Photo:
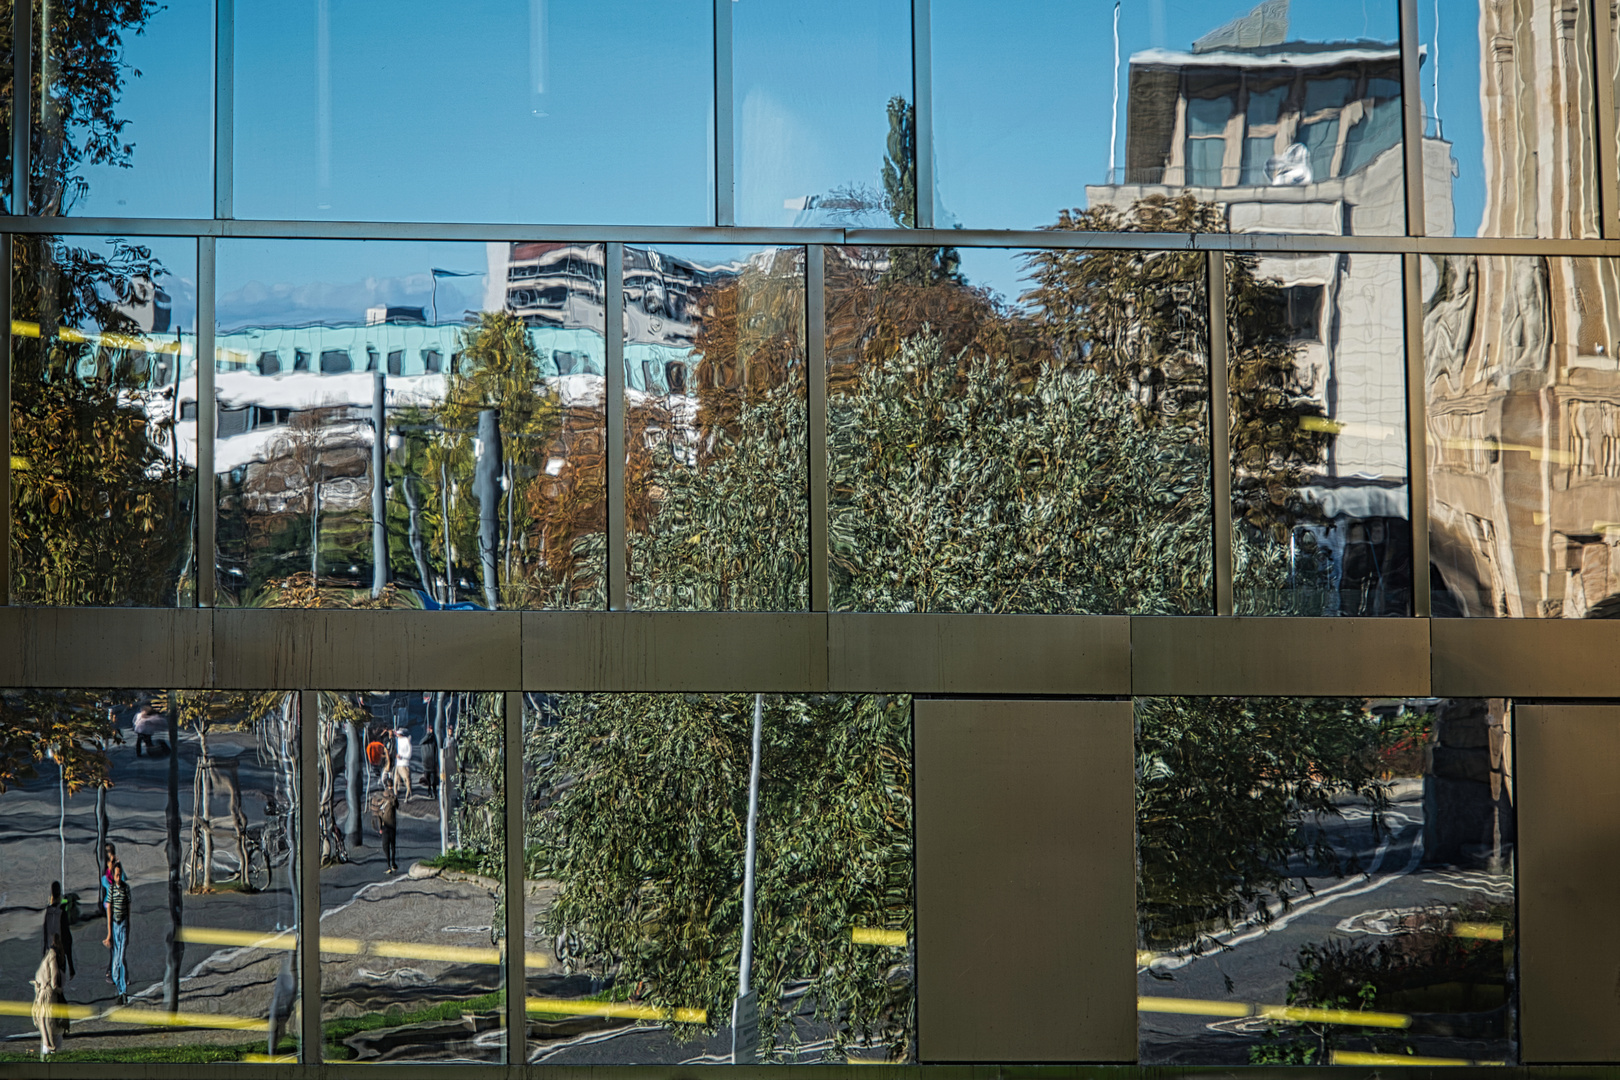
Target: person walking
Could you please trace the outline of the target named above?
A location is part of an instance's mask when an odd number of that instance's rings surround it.
[[[421,746],[424,757],[424,770],[423,781],[427,798],[434,799],[438,798],[439,766],[439,744],[433,726],[429,723]]]
[[[61,1005],[64,1000],[61,989],[61,976],[65,950],[58,935],[46,949],[32,981],[35,991],[31,1017],[40,1034],[42,1058],[58,1050],[66,1027]]]
[[[411,777],[412,755],[412,741],[407,727],[394,728],[395,750],[395,788],[403,787],[405,800],[408,801],[412,793]]]
[[[130,912],[130,889],[124,878],[121,864],[115,862],[112,869],[113,878],[108,908],[108,935],[104,942],[111,950],[111,974],[120,1005],[128,1005],[126,957]]]
[[[98,905],[98,913],[102,918],[107,919],[112,883],[112,869],[117,861],[115,844],[108,842],[103,847],[103,865],[100,880],[100,887]],[[105,975],[105,979],[108,983],[112,982],[111,958],[109,952],[109,960]]]
[[[383,851],[387,864],[387,874],[397,873],[397,856],[396,847],[397,819],[399,800],[394,786],[391,782],[385,786],[380,795],[376,818],[377,829],[382,838]]]
[[[136,737],[135,756],[141,757],[142,746],[146,748],[148,756],[154,756],[153,745],[153,736],[163,730],[166,725],[165,719],[151,708],[151,702],[142,702],[133,720],[133,726]]]
[[[60,881],[52,881],[50,887],[50,901],[45,913],[43,927],[43,948],[48,954],[54,942],[59,942],[61,946],[59,959],[64,966],[65,979],[76,977],[70,921],[62,904]]]

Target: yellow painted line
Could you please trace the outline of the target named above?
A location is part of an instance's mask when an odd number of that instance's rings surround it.
[[[546,1013],[564,1015],[587,1015],[652,1020],[670,1020],[687,1023],[706,1023],[707,1015],[704,1009],[680,1008],[669,1010],[627,1003],[593,1001],[578,999],[531,998],[526,999],[526,1011],[532,1013]]]
[[[876,928],[866,928],[856,927],[851,930],[851,939],[854,944],[905,947],[908,941],[906,932]]]
[[[365,942],[354,938],[332,937],[321,935],[319,944],[321,953],[335,953],[353,955],[359,955],[365,952]]]
[[[11,467],[13,471],[26,471],[29,467],[29,460],[25,457],[17,455],[11,455]]]
[[[886,1059],[868,1059],[864,1058],[848,1057],[846,1063],[852,1065],[865,1065],[878,1066],[890,1064]]]
[[[179,938],[187,943],[234,946],[289,951],[296,949],[296,940],[293,930],[271,933],[188,926],[180,929]]]
[[[96,1015],[97,1010],[89,1006],[71,1005],[56,1005],[52,1007],[52,1015],[59,1019],[76,1020],[87,1019]],[[30,1001],[0,1001],[0,1016],[10,1016],[31,1017],[34,1004]]]
[[[132,349],[150,352],[191,354],[191,347],[178,342],[118,333],[101,333],[70,328],[60,328],[57,335],[60,340],[77,343],[99,344],[112,348]],[[14,320],[11,325],[13,336],[39,338],[42,332],[38,323]]]
[[[352,938],[322,936],[320,944],[321,952],[349,955],[369,955],[389,958],[492,965],[501,964],[501,949],[492,947],[478,947],[390,941],[366,941]],[[203,927],[182,927],[180,939],[189,943],[291,951],[297,948],[294,930],[270,934],[259,932]],[[538,952],[526,955],[526,968],[541,969],[550,966],[547,958]]]
[[[1574,464],[1575,456],[1572,452],[1559,450],[1545,450],[1541,447],[1525,444],[1504,443],[1488,439],[1446,439],[1441,441],[1442,446],[1449,449],[1524,452],[1529,454],[1532,460],[1545,460],[1558,464]]]
[[[1136,962],[1138,967],[1144,967],[1148,966],[1155,960],[1165,955],[1165,953],[1145,950],[1138,950],[1136,954]]]
[[[103,1013],[95,1007],[79,1005],[56,1005],[51,1008],[57,1018],[72,1020],[100,1019],[119,1024],[189,1027],[240,1030],[268,1031],[268,1018],[184,1012],[169,1013],[165,1011],[130,1007],[115,1007]],[[0,1001],[0,1015],[19,1016],[31,1016],[34,1003],[27,1001]]]
[[[1340,1065],[1393,1066],[1493,1066],[1505,1064],[1500,1061],[1473,1061],[1466,1059],[1456,1059],[1344,1051],[1330,1051],[1330,1064]]]
[[[1178,998],[1138,997],[1138,1011],[1238,1018],[1251,1016],[1284,1021],[1396,1028],[1407,1028],[1413,1023],[1409,1015],[1351,1010],[1324,1009]]]
[[[1452,934],[1457,937],[1497,941],[1503,941],[1505,934],[1505,925],[1498,923],[1458,923],[1453,926]]]
[[[269,1064],[277,1064],[284,1063],[291,1064],[296,1063],[297,1059],[296,1055],[273,1055],[250,1053],[245,1055],[240,1059],[244,1063]]]
[[[477,964],[497,965],[501,963],[501,953],[499,949],[488,947],[474,947],[379,941],[372,943],[369,951],[370,955],[383,957]]]

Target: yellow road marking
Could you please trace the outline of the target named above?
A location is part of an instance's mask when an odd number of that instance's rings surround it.
[[[55,1005],[50,1007],[52,1015],[57,1019],[78,1020],[87,1019],[96,1015],[96,1010],[90,1006],[68,1005]],[[0,1016],[9,1016],[32,1017],[33,1003],[29,1001],[0,1001]]]
[[[1491,1066],[1505,1064],[1500,1061],[1472,1061],[1465,1059],[1440,1058],[1344,1051],[1331,1051],[1329,1064],[1340,1065],[1396,1066]]]
[[[296,939],[293,931],[283,931],[271,933],[202,927],[187,926],[180,928],[179,939],[188,943],[238,946],[290,951],[296,949]]]
[[[191,354],[190,346],[179,342],[111,332],[103,333],[63,327],[57,331],[59,340],[77,343],[84,343],[122,349],[139,350],[149,352]],[[16,320],[12,320],[11,329],[14,336],[37,338],[41,337],[41,329],[38,323]]]
[[[856,927],[851,929],[851,939],[855,944],[906,947],[908,940],[907,934],[903,931]]]
[[[886,1059],[869,1059],[863,1058],[849,1057],[845,1059],[848,1065],[871,1065],[878,1066],[890,1064]]]
[[[296,1054],[284,1055],[274,1055],[250,1053],[242,1055],[241,1061],[245,1063],[255,1063],[259,1064],[282,1063],[294,1064],[297,1060]]]
[[[73,1020],[101,1019],[118,1024],[171,1026],[239,1030],[268,1030],[268,1018],[185,1012],[170,1013],[165,1011],[132,1007],[115,1007],[103,1013],[94,1006],[70,1005],[52,1005],[52,1013],[55,1018]],[[0,1001],[0,1015],[19,1016],[32,1016],[33,1003],[26,1001]]]
[[[1485,940],[1502,941],[1505,935],[1505,925],[1498,923],[1458,923],[1453,926],[1452,934],[1459,937]]]
[[[1194,999],[1138,997],[1139,1012],[1154,1012],[1239,1018],[1253,1016],[1282,1021],[1396,1028],[1406,1028],[1412,1024],[1411,1017],[1401,1014],[1351,1010],[1323,1009]]]
[[[687,1008],[669,1010],[627,1003],[593,1001],[577,999],[531,998],[526,999],[526,1011],[532,1013],[547,1013],[565,1015],[588,1015],[653,1020],[670,1020],[687,1023],[705,1023],[707,1018],[706,1010]]]
[[[498,965],[502,962],[500,948],[388,941],[366,941],[359,939],[323,935],[320,942],[321,952],[455,963]],[[291,951],[296,949],[296,936],[292,930],[269,934],[260,932],[201,927],[183,927],[180,934],[181,940],[191,943]],[[527,953],[526,968],[545,968],[549,966],[548,958],[538,953]]]

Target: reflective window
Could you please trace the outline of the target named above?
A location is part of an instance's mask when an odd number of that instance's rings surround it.
[[[504,923],[499,898],[504,855],[503,762],[504,696],[500,694],[379,692],[320,693],[321,985],[322,1060],[496,1062],[504,1060]]]
[[[31,155],[32,212],[43,215],[80,214],[131,216],[211,216],[213,208],[213,4],[207,0],[174,0],[166,3],[130,3],[96,6],[36,4],[34,9],[33,128]],[[10,146],[4,159],[9,189]],[[4,13],[9,21],[12,5],[6,3]]]
[[[598,245],[225,241],[219,244],[217,493],[220,602],[250,605],[450,608],[599,607],[605,597],[602,246]]]
[[[1410,613],[1412,570],[1406,443],[1406,402],[1401,263],[1398,255],[1358,254],[1235,256],[1228,257],[1229,375],[1235,565],[1234,602],[1238,614],[1374,616]]]
[[[763,226],[858,224],[887,227],[915,225],[914,118],[912,95],[910,4],[900,0],[750,0],[733,6],[736,224]]]
[[[634,607],[699,610],[802,610],[808,606],[808,494],[804,328],[805,278],[803,248],[666,247],[655,249],[626,245],[624,274],[627,444],[626,494],[631,532],[630,595]]]
[[[915,1011],[910,699],[903,695],[525,694],[525,868],[530,940],[527,997],[529,1064],[907,1063],[914,1060]],[[758,808],[750,830],[750,767],[757,767]],[[747,996],[741,994],[744,953],[751,952]],[[752,882],[753,915],[745,915],[746,886]]]
[[[1190,187],[1222,207],[1226,224],[1235,231],[1397,235],[1405,232],[1397,4],[1386,0],[1353,6],[1314,0],[1294,4],[1229,0],[1214,4],[1176,0],[1145,4],[1068,3],[1052,0],[986,7],[968,0],[937,0],[931,5],[933,99],[937,165],[936,224],[1025,229],[1053,224],[1065,208],[1128,208],[1141,199]]]
[[[829,519],[832,604],[835,610],[1072,613],[1208,613],[1211,604],[1207,336],[1203,255],[1189,252],[892,248],[828,248]],[[1152,200],[1141,212],[1155,222],[1174,210]]]
[[[1533,16],[1479,0],[1441,0],[1417,5],[1420,47],[1425,50],[1419,75],[1425,117],[1424,168],[1426,228],[1430,235],[1529,237],[1597,237],[1599,201],[1593,120],[1595,94],[1589,4],[1545,5]]]
[[[190,603],[193,595],[196,443],[195,336],[195,241],[165,239],[27,236],[14,240],[11,394],[12,602],[47,605],[171,607]]]
[[[1437,615],[1573,618],[1605,617],[1620,609],[1620,562],[1612,557],[1620,537],[1620,296],[1620,264],[1612,260],[1527,257],[1424,256],[1423,277],[1433,611]]]
[[[292,0],[274,5],[242,5],[236,13],[235,205],[239,216],[426,221],[608,222],[700,225],[712,223],[713,32],[710,0],[672,0],[650,5],[627,0],[517,0],[453,6],[414,0],[379,9],[320,0]]]
[[[1516,1056],[1513,709],[1504,699],[1137,698],[1138,966],[1140,1062],[1145,1065],[1404,1065],[1416,1057],[1431,1065],[1514,1064]]]
[[[0,974],[0,1063],[38,1060],[42,1049],[67,1060],[195,1063],[292,1061],[297,1051],[297,804],[300,725],[295,694],[264,692],[36,689],[0,691],[0,727],[9,738],[0,760],[0,864],[5,865],[4,960]]]

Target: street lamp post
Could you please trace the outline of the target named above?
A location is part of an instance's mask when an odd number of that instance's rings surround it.
[[[739,990],[733,1007],[733,1064],[753,1064],[757,1062],[759,1036],[758,1027],[759,1020],[757,995],[751,986],[751,971],[753,944],[756,846],[762,727],[763,693],[756,693],[752,730],[752,743],[746,840],[742,938],[739,968]]]

